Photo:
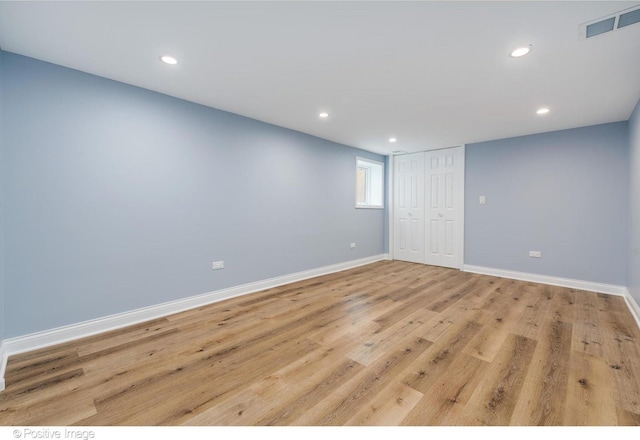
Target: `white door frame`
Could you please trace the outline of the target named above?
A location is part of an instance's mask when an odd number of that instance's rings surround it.
[[[394,202],[395,204],[394,195],[394,187],[393,183],[394,179],[394,156],[389,154],[388,159],[387,170],[388,174],[387,187],[387,198],[386,202],[388,209],[388,220],[387,218],[388,230],[387,240],[388,248],[387,259],[392,260],[394,259],[394,247],[395,243],[394,236]]]
[[[387,184],[388,198],[387,202],[388,210],[388,240],[389,250],[388,255],[391,260],[395,260],[394,250],[395,246],[394,237],[394,202],[393,198],[394,194],[394,155],[389,155],[388,166],[389,178]],[[464,213],[465,197],[465,184],[466,144],[450,148],[461,148],[462,155],[463,159],[461,164],[462,182],[460,189],[460,199],[462,200],[460,209],[459,228],[458,232],[460,236],[460,240],[458,244],[458,251],[460,256],[459,269],[462,270],[464,263],[464,221],[465,217]],[[432,148],[424,151],[442,150],[447,148]]]

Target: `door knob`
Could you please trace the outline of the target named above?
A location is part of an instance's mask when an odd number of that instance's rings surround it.
[[[440,213],[437,215],[442,218],[444,216],[442,215],[444,214]]]

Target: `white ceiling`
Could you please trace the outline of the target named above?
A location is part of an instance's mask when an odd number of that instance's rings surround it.
[[[415,151],[629,119],[640,94],[640,23],[586,40],[579,37],[579,25],[634,6],[640,2],[601,1],[485,2],[388,1],[190,2],[55,2],[0,2],[0,46],[4,50],[84,71],[382,154],[396,150]],[[524,58],[514,59],[508,55],[516,46],[533,44],[533,51]],[[159,61],[162,54],[172,54],[180,63],[171,67]],[[552,109],[545,117],[534,113],[542,105]],[[331,113],[325,121],[316,116],[321,109]],[[392,135],[399,140],[395,145],[387,142]]]

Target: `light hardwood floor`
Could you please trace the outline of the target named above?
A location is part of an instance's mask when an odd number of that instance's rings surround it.
[[[640,425],[640,331],[621,297],[516,281],[397,261],[385,261],[244,296],[109,333],[9,358],[6,377],[7,388],[0,396],[0,425],[392,425]]]

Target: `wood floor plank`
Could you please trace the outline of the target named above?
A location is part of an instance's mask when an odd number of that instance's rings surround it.
[[[365,343],[369,337],[381,331],[379,324],[374,321],[364,319],[362,320],[336,323],[332,323],[331,325],[310,334],[309,339],[328,347],[339,345],[342,347],[349,347],[354,348],[361,344]]]
[[[520,398],[520,394],[537,344],[534,340],[513,334],[509,334],[502,345],[499,352],[494,359],[481,385],[477,387],[465,408],[465,425],[508,426],[516,404]]]
[[[110,396],[95,402],[98,410],[114,414],[116,419],[108,422],[129,425],[164,425],[171,424],[203,406],[208,405],[261,376],[299,356],[303,355],[317,348],[317,344],[306,341],[290,339],[274,345],[272,341],[265,341],[264,345],[257,345],[248,350],[240,350],[229,360],[225,359],[228,353],[220,353],[213,357],[208,357],[198,363],[178,366],[167,371],[153,379],[135,387],[135,393],[131,393],[131,388],[119,394]],[[155,402],[153,412],[148,412],[148,403],[159,393],[170,395],[171,399]],[[194,392],[188,384],[199,383],[199,388]],[[96,420],[86,420],[90,425]],[[120,408],[119,414],[113,408]],[[265,348],[273,344],[273,349]]]
[[[482,291],[485,287],[487,280],[474,274],[466,274],[466,277],[458,277],[452,278],[442,286],[443,291],[441,295],[437,295],[435,299],[426,304],[425,308],[439,313],[444,311],[461,300],[468,299],[475,292]]]
[[[603,360],[584,353],[572,351],[569,369],[566,407],[564,425],[571,426],[608,426],[617,424],[617,412],[609,365]]]
[[[635,361],[640,355],[640,348],[635,340],[623,339],[616,336],[609,335],[609,337],[605,336],[604,352],[603,356],[605,361],[609,367],[609,371],[613,378],[614,387],[617,391],[615,394],[616,404],[623,409],[635,413],[640,413],[640,383],[638,379],[640,376],[640,365]]]
[[[11,369],[7,371],[5,378],[6,381],[14,385],[9,392],[15,395],[19,394],[23,389],[39,385],[46,381],[47,377],[58,375],[66,371],[72,370],[76,370],[79,357],[76,349],[68,349],[70,350],[61,351],[52,355],[46,351],[42,353],[42,357],[29,359],[30,360],[13,363]],[[4,393],[0,395],[0,402],[3,397],[6,398],[9,393]]]
[[[431,386],[427,388],[420,400],[406,417],[402,420],[401,424],[407,426],[460,425],[465,424],[466,405],[470,397],[476,388],[481,382],[491,364],[459,352],[453,363],[456,373],[455,375],[442,375],[432,381]]]
[[[209,426],[214,425],[237,426],[249,426],[255,424],[254,419],[258,418],[270,409],[267,402],[250,389],[243,389],[234,394],[233,399],[227,399],[215,405],[206,411],[192,417],[188,417],[188,425],[193,426]],[[189,416],[188,413],[183,416]]]
[[[604,343],[602,356],[609,366],[615,386],[618,391],[615,395],[617,406],[632,413],[640,413],[640,380],[640,365],[636,360],[640,354],[640,332],[628,310],[625,314],[626,303],[623,298],[609,295],[597,294],[600,327]]]
[[[425,329],[422,335],[423,338],[433,342],[444,336],[446,337],[451,331],[455,331],[461,325],[465,325],[470,321],[478,322],[483,314],[482,310],[472,301],[466,299],[462,299],[447,309],[430,320],[424,325]]]
[[[500,298],[504,296],[503,286],[508,285],[512,281],[491,277],[486,277],[483,284],[478,286],[478,290],[474,292],[470,292],[463,298],[453,304],[431,320],[425,326],[426,330],[422,337],[431,341],[435,341],[443,335],[447,333],[452,326],[457,323],[462,324],[468,321],[472,320],[479,323],[485,319],[487,305],[496,305],[496,298]]]
[[[472,338],[479,329],[480,325],[474,321],[468,321],[463,323],[453,325],[452,330],[448,332],[447,336],[439,339],[415,361],[405,373],[402,379],[402,383],[424,394],[429,390],[431,386],[450,371],[455,365],[454,361],[457,354],[462,353],[466,345]]]
[[[542,426],[546,425],[559,426],[563,424],[566,405],[566,393],[570,360],[572,325],[564,322],[549,320],[542,326],[539,340],[521,392],[522,398],[517,401],[510,423],[514,425],[535,426]]]
[[[86,341],[78,348],[77,352],[79,356],[86,356],[98,352],[102,352],[116,348],[128,344],[134,344],[143,339],[160,335],[164,335],[178,330],[168,319],[162,319],[139,325],[134,329],[129,328],[118,330],[92,338],[92,340]]]
[[[640,426],[640,414],[630,412],[620,408],[616,408],[617,416],[617,425],[622,426]]]
[[[550,309],[546,318],[550,319],[574,324],[576,317],[578,291],[571,289],[554,286],[548,286],[549,289],[553,296],[551,300]]]
[[[396,350],[377,361],[357,376],[352,379],[333,395],[322,401],[295,421],[295,425],[312,425],[316,426],[343,425],[357,413],[359,409],[382,390],[387,385],[394,382],[398,373],[403,370],[429,347],[431,343],[421,338],[412,336],[403,344],[399,344]]]
[[[514,299],[524,305],[522,312],[517,318],[517,323],[511,331],[516,334],[531,339],[538,340],[544,324],[546,320],[550,319],[551,307],[554,294],[552,290],[552,286],[540,286],[530,283],[522,284],[522,289]]]
[[[576,297],[576,306],[572,340],[572,350],[597,357],[602,359],[604,343],[603,329],[600,323],[600,315],[597,294],[592,292],[580,292]]]
[[[418,309],[411,314],[397,321],[395,325],[391,326],[384,330],[378,331],[346,356],[366,366],[370,365],[376,360],[397,345],[398,340],[421,330],[424,323],[431,319],[436,313],[430,310],[424,309]]]
[[[469,355],[488,362],[492,362],[509,334],[505,327],[505,324],[502,318],[495,318],[492,314],[487,316],[479,317],[478,321],[482,324],[482,327],[466,346],[463,352]]]
[[[78,378],[82,377],[84,373],[81,368],[48,377],[39,384],[30,386],[26,388],[12,388],[7,395],[0,395],[0,425],[20,425],[57,424],[51,422],[57,413],[59,407],[64,406],[72,410],[77,405],[67,399],[56,399],[72,394],[78,385]],[[51,405],[54,400],[63,400],[62,405]]]
[[[427,310],[423,306],[426,301],[423,299],[428,297],[428,290],[417,289],[407,290],[417,296],[408,300],[405,298],[404,302],[396,303],[388,308],[386,312],[375,318],[375,322],[383,329],[388,328],[393,325],[397,324],[398,320],[402,319],[415,312],[416,309],[422,309]],[[438,313],[429,310],[431,317],[435,317]]]
[[[355,361],[349,360],[332,348],[320,348],[268,375],[252,383],[247,383],[245,390],[233,393],[212,406],[204,407],[184,418],[180,423],[189,425],[218,424],[217,420],[225,420],[228,425],[258,425],[275,424],[283,419],[282,406],[301,408],[303,400],[315,400],[322,392],[326,394],[331,388],[339,385],[364,368]],[[252,406],[246,402],[261,402],[260,406]],[[327,378],[327,371],[331,372]]]
[[[296,421],[300,419],[304,415],[313,413],[318,403],[324,401],[344,389],[345,384],[349,382],[365,368],[353,360],[348,359],[342,361],[336,362],[329,368],[317,371],[310,377],[315,378],[312,385],[307,390],[294,400],[285,405],[280,405],[279,409],[275,410],[268,416],[258,422],[261,425],[277,426],[296,425]]]
[[[356,426],[398,426],[423,396],[424,395],[404,385],[393,382],[384,389],[367,404],[363,406],[355,415],[345,422],[345,425]]]
[[[380,261],[372,264],[284,285],[200,307],[155,320],[28,353],[11,356],[6,369],[6,390],[0,394],[0,425],[410,425],[640,425],[640,330],[622,297],[468,273],[451,269],[397,261]]]

